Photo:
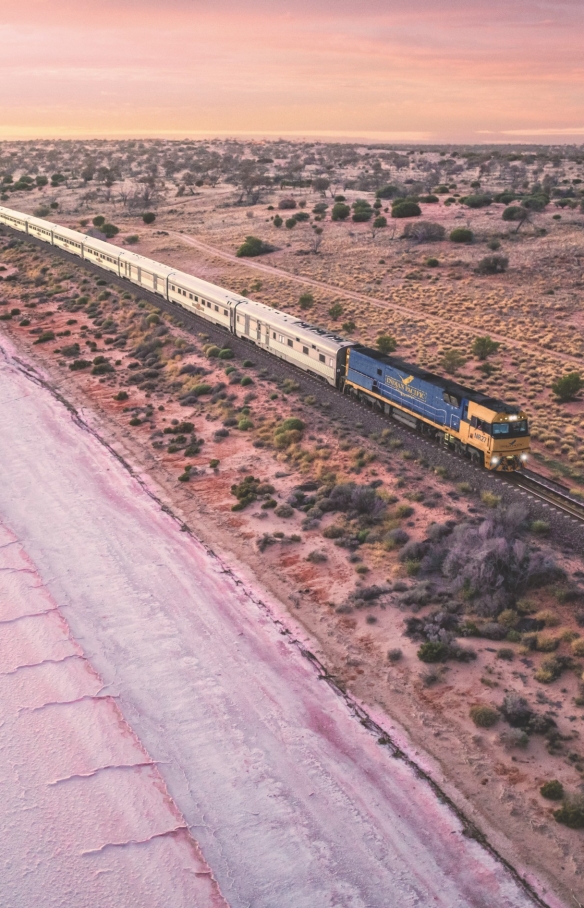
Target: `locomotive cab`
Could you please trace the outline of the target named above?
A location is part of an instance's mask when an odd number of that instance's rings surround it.
[[[500,471],[516,471],[525,464],[530,446],[529,427],[526,413],[506,405],[504,410],[495,410],[490,407],[470,401],[468,409],[468,421],[466,427],[468,444],[483,452],[485,468]]]

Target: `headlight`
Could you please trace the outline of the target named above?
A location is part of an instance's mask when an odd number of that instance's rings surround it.
[[[527,453],[523,453],[520,455],[520,459],[523,463],[524,462],[528,460],[528,455]]]
[[[491,459],[491,465],[496,465],[500,462],[500,458],[496,456],[493,456]]]

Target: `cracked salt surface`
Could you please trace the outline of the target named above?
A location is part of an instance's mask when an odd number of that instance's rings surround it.
[[[169,906],[221,904],[221,893],[232,908],[373,908],[399,905],[452,908],[520,908],[537,904],[483,846],[463,835],[461,823],[404,761],[394,759],[356,719],[243,585],[178,525],[90,432],[84,430],[44,388],[34,389],[8,352],[0,357],[0,454],[4,479],[0,486],[0,564],[14,569],[0,574],[0,583],[21,584],[21,603],[0,612],[0,620],[23,619],[0,627],[2,721],[0,736],[5,777],[0,782],[9,828],[0,841],[0,861],[9,862],[9,906],[30,906],[35,885],[46,887],[42,905]],[[31,567],[45,586],[34,588]]]

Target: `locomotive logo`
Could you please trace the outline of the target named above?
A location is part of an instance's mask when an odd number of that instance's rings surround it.
[[[410,376],[406,378],[400,377],[400,381],[386,374],[385,383],[401,394],[406,394],[409,396],[414,397],[421,401],[427,401],[427,393],[410,385],[414,381],[414,377]]]

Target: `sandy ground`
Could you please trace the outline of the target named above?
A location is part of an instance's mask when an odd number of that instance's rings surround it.
[[[0,371],[2,464],[9,481],[0,486],[0,506],[9,553],[15,539],[38,573],[44,605],[26,609],[27,614],[56,609],[31,632],[36,647],[46,637],[47,652],[30,653],[18,638],[22,621],[9,624],[8,671],[53,657],[59,633],[70,656],[85,655],[100,680],[93,679],[80,710],[106,708],[111,699],[95,700],[97,686],[110,694],[134,734],[132,746],[118,747],[116,763],[156,763],[172,799],[156,797],[152,766],[132,771],[149,822],[146,828],[116,823],[117,841],[143,839],[186,823],[230,906],[369,906],[395,904],[459,906],[527,906],[533,902],[478,843],[463,835],[460,823],[403,761],[393,760],[346,708],[251,590],[175,522],[90,432],[84,431],[47,392],[34,388],[6,353]],[[39,786],[73,775],[85,775],[101,763],[98,755],[81,760],[70,742],[85,731],[89,720],[86,714],[59,718],[70,706],[44,708],[46,721],[28,746],[43,766]],[[63,802],[52,806],[61,824],[70,802],[65,796],[75,784],[79,803],[86,797],[96,813],[81,847],[77,833],[73,838],[78,851],[98,851],[114,839],[108,808],[112,800],[128,815],[135,793],[114,784],[105,772],[59,785]],[[35,849],[37,873],[26,875],[31,855],[4,839],[14,881],[56,879],[56,861]],[[195,861],[175,873],[175,885],[191,886],[194,904],[207,904],[218,892],[208,888],[196,902]],[[114,904],[99,876],[90,899],[95,906]],[[58,725],[67,743],[67,757],[58,754]],[[55,892],[54,904],[67,903],[67,887]],[[6,748],[12,738],[8,721],[0,730]],[[175,867],[188,855],[174,842]],[[31,904],[17,887],[14,904]],[[149,797],[157,804],[161,815],[153,821]],[[50,741],[56,753],[43,760]],[[89,724],[99,730],[98,717]]]

